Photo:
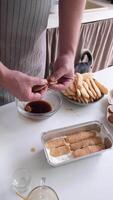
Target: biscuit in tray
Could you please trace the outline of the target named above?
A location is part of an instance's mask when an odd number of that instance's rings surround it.
[[[77,142],[81,140],[87,139],[92,137],[96,137],[96,132],[94,131],[82,131],[68,136],[66,138],[66,142],[69,143],[73,143]]]
[[[80,157],[93,153],[100,151],[106,148],[104,146],[103,144],[98,144],[100,145],[94,145],[85,147],[81,149],[78,149],[72,152],[72,155],[75,157]]]
[[[46,143],[46,147],[49,148],[53,148],[57,147],[64,146],[66,143],[64,138],[58,138],[50,140]]]
[[[99,137],[93,137],[83,140],[80,141],[75,143],[70,144],[70,147],[72,151],[75,150],[86,147],[91,145],[95,145],[102,144],[102,139]]]
[[[70,146],[66,145],[65,146],[61,146],[56,148],[51,148],[50,151],[50,155],[54,157],[56,157],[64,155],[70,153]]]

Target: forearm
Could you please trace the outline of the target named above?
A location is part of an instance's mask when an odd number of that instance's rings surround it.
[[[0,62],[0,87],[5,87],[7,80],[8,75],[9,73],[9,69],[6,67]]]
[[[80,30],[82,16],[85,5],[86,0],[60,0],[59,3],[59,54],[61,55],[68,54],[74,59],[76,52],[77,47],[79,38]]]
[[[33,93],[32,90],[33,85],[42,85],[47,84],[47,80],[36,77],[30,76],[19,71],[9,69],[0,62],[0,87],[1,87],[5,88],[8,92],[22,101],[33,101],[38,100],[42,97],[42,93],[43,93],[44,93],[44,89],[43,92],[41,93],[42,92],[38,93]]]

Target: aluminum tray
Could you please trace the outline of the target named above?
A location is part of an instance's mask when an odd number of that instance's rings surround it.
[[[42,138],[41,138],[44,150],[47,160],[50,165],[55,167],[59,166],[72,162],[85,158],[91,157],[92,156],[97,155],[106,151],[113,147],[113,140],[112,136],[103,124],[98,121],[91,121],[89,122],[80,124],[67,127],[61,128],[62,129],[57,129],[46,132],[43,133]],[[78,131],[88,131],[90,130],[95,130],[97,134],[97,136],[99,136],[101,137],[103,142],[105,145],[105,149],[95,153],[89,154],[89,155],[76,158],[74,158],[71,154],[67,154],[62,156],[56,157],[51,156],[48,147],[47,149],[45,144],[49,141],[49,140],[60,137],[66,136]]]

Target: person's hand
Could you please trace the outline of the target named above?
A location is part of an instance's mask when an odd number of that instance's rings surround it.
[[[53,85],[51,85],[52,90],[53,89],[60,90],[64,90],[69,84],[71,80],[72,82],[74,75],[74,59],[72,58],[68,55],[64,55],[59,57],[58,57],[53,67],[53,71],[49,78],[47,79],[52,82],[58,81],[57,82],[57,84]]]
[[[33,93],[32,91],[32,87],[35,85],[40,85],[47,84],[47,80],[36,77],[29,76],[21,72],[12,70],[8,70],[7,75],[5,79],[4,86],[3,84],[4,88],[5,88],[14,96],[18,98],[19,100],[24,101],[33,101],[41,99],[42,96],[45,91],[43,89],[41,92],[37,93]]]

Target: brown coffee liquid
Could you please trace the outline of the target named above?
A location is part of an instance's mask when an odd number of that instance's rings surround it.
[[[25,107],[25,111],[33,113],[46,113],[51,111],[52,109],[51,105],[47,102],[42,100],[38,101],[29,102]]]

